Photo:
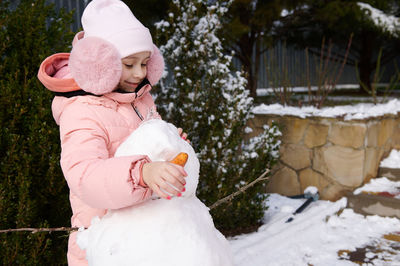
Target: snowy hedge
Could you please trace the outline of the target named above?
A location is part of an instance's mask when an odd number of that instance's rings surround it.
[[[245,142],[244,138],[247,128],[246,123],[252,116],[250,111],[254,103],[245,88],[246,82],[242,72],[233,72],[231,67],[232,55],[225,55],[217,34],[220,27],[220,19],[227,10],[227,3],[221,4],[217,1],[213,4],[206,5],[204,1],[174,0],[168,20],[156,23],[159,38],[166,40],[166,44],[160,47],[170,72],[161,83],[161,88],[157,96],[158,109],[165,119],[184,129],[188,134],[201,162],[200,181],[197,193],[200,199],[209,206],[219,199],[235,191],[241,186],[255,179],[267,168],[274,165],[278,156],[280,132],[276,126],[266,127],[264,134]],[[264,183],[255,186],[229,204],[218,207],[212,213],[216,227],[226,233],[252,227],[260,222],[264,212],[266,195],[263,191],[266,184]]]

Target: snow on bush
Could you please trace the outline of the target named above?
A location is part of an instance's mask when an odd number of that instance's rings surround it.
[[[261,135],[246,142],[244,140],[247,121],[252,117],[253,100],[245,88],[246,82],[243,73],[232,71],[232,54],[225,54],[217,32],[221,26],[220,19],[227,12],[230,2],[221,3],[217,1],[209,2],[189,0],[174,0],[172,10],[167,21],[162,21],[156,24],[160,36],[166,40],[166,44],[160,47],[168,65],[169,77],[161,81],[161,91],[157,96],[158,109],[164,118],[187,131],[201,163],[200,178],[198,192],[199,198],[209,205],[235,191],[238,186],[252,181],[264,171],[266,167],[271,167],[276,161],[278,156],[280,132],[275,125],[267,126]],[[229,230],[238,227],[247,227],[258,223],[262,217],[265,208],[262,203],[266,197],[262,190],[266,183],[254,187],[231,204],[222,206],[212,213],[218,228]]]

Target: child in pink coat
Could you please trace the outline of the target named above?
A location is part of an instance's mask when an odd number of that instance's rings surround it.
[[[139,125],[145,119],[159,117],[150,94],[151,86],[158,82],[163,72],[164,64],[161,54],[153,44],[149,30],[140,23],[125,4],[119,0],[92,0],[86,8],[82,16],[83,31],[76,35],[71,53],[64,53],[52,55],[43,61],[37,76],[45,86],[56,94],[52,104],[53,116],[60,129],[61,151],[61,166],[70,190],[70,201],[73,213],[71,221],[73,227],[88,227],[95,216],[103,217],[108,209],[118,209],[137,204],[149,198],[153,192],[164,198],[169,199],[173,196],[180,196],[184,190],[186,173],[183,167],[167,162],[153,162],[145,155],[114,157],[115,150]],[[76,245],[76,233],[71,233],[67,256],[69,265],[86,265],[85,252]],[[180,130],[181,137],[186,138],[186,134]]]

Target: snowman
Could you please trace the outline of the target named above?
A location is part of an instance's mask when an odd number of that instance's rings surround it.
[[[90,227],[85,230],[80,230],[77,237],[77,243],[86,253],[86,257],[90,265],[98,266],[123,265],[146,266],[228,266],[233,264],[229,243],[225,238],[214,226],[209,210],[195,195],[198,182],[200,163],[191,145],[181,138],[175,126],[160,119],[152,119],[142,123],[119,147],[115,156],[128,156],[138,154],[146,154],[153,161],[169,161],[182,151],[188,154],[188,160],[185,166],[185,170],[188,175],[186,179],[186,190],[181,197],[174,197],[170,200],[161,199],[155,195],[149,200],[138,205],[116,210],[109,210],[103,218],[94,218]]]

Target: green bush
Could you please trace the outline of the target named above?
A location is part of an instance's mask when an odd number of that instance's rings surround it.
[[[158,36],[168,41],[160,48],[166,60],[170,74],[170,80],[163,80],[157,96],[157,103],[160,112],[165,119],[184,129],[188,134],[201,162],[199,186],[197,192],[198,197],[208,206],[220,199],[236,191],[241,186],[252,181],[266,169],[271,167],[277,162],[279,143],[278,137],[280,133],[275,125],[265,128],[265,133],[244,143],[247,122],[251,117],[252,99],[245,89],[246,81],[241,72],[234,73],[231,69],[232,56],[222,54],[221,42],[218,37],[219,20],[227,10],[226,6],[221,5],[217,2],[207,6],[201,1],[175,0],[168,21],[157,22]],[[254,186],[229,204],[221,205],[211,212],[217,228],[226,234],[246,231],[259,225],[266,209],[265,200],[268,195],[264,194],[266,182]]]
[[[51,113],[51,102],[54,95],[43,87],[37,78],[37,71],[42,60],[51,53],[68,51],[73,35],[70,29],[72,14],[64,11],[56,12],[53,5],[47,5],[44,0],[22,0],[16,8],[10,8],[10,1],[0,1],[0,25],[2,29],[0,33],[0,129],[0,229],[31,227],[50,227],[69,226],[71,214],[68,197],[68,189],[59,165],[59,132]],[[33,233],[1,233],[0,264],[5,265],[65,265],[68,233]]]

